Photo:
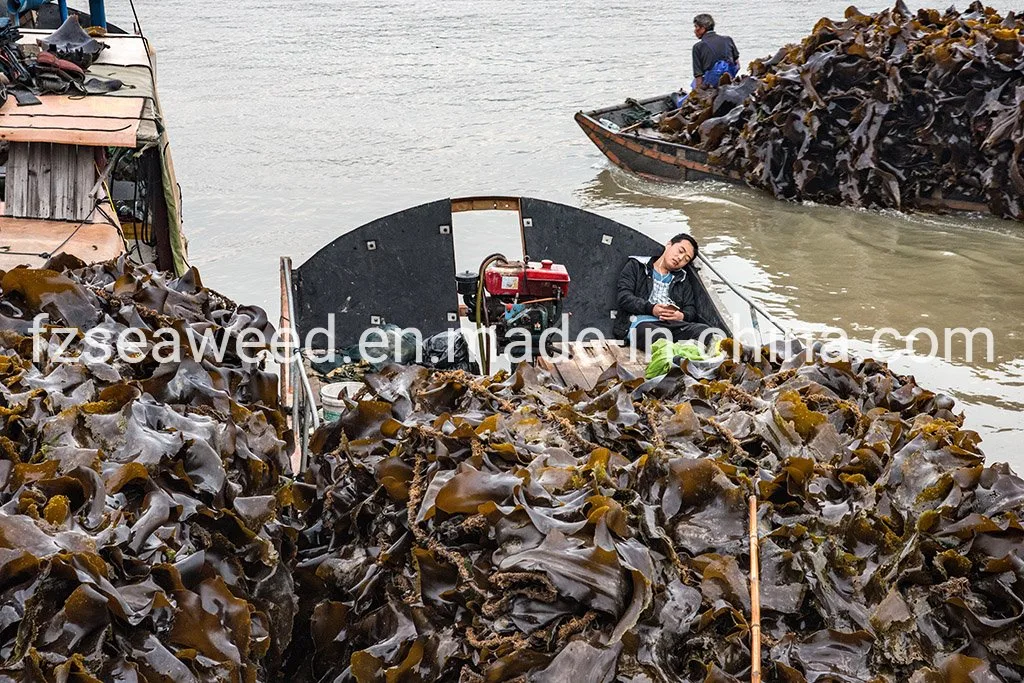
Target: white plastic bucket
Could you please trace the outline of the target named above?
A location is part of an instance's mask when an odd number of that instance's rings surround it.
[[[337,421],[345,407],[344,399],[354,397],[358,391],[364,387],[363,382],[345,381],[324,385],[321,389],[321,395],[322,415],[325,422]]]

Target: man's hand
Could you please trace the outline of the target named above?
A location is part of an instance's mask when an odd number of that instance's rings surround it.
[[[676,321],[684,321],[684,315],[682,311],[676,307],[664,304],[656,304],[653,308],[653,314],[661,320],[669,322]]]

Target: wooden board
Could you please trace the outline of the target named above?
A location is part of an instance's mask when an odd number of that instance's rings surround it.
[[[20,218],[78,221],[87,220],[94,209],[98,199],[90,194],[96,183],[95,147],[64,145],[49,143],[11,142],[6,176],[9,195],[4,214]]]
[[[567,387],[578,387],[589,391],[596,385],[597,381],[603,373],[617,363],[624,369],[637,376],[643,376],[647,363],[647,356],[642,352],[636,351],[631,353],[631,349],[619,341],[603,339],[598,341],[572,342],[568,344],[564,353],[558,354],[548,360],[539,359],[536,363],[538,367],[546,370]]]
[[[70,145],[107,146],[136,148],[139,125],[145,100],[137,97],[101,96],[71,97],[62,95],[42,95],[39,105],[19,106],[12,96],[0,108],[0,140],[15,142],[51,142]]]
[[[81,220],[76,214],[77,204],[75,191],[77,174],[67,173],[58,173],[52,177],[53,201],[53,217],[66,220]],[[54,145],[53,160],[54,167],[70,168],[73,156],[76,152],[76,147],[65,145]],[[24,143],[12,143],[12,149]],[[7,177],[11,177],[9,172]]]
[[[79,222],[10,218],[2,218],[0,222],[0,270],[9,270],[19,265],[40,267],[47,259],[39,254],[71,253],[89,263],[115,258],[124,252],[124,246],[117,227],[108,223],[83,223]],[[59,245],[74,233],[64,246]]]

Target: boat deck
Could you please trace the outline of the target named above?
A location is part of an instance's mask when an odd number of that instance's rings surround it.
[[[542,358],[536,361],[536,366],[547,371],[558,381],[568,388],[580,388],[588,391],[594,388],[603,374],[617,363],[624,370],[639,377],[643,377],[648,361],[647,355],[628,346],[617,340],[600,340],[569,343],[566,352],[549,360]]]
[[[20,265],[40,268],[51,255],[64,252],[71,253],[88,262],[97,262],[115,258],[125,251],[124,242],[119,227],[109,215],[96,211],[87,221],[67,221],[4,217],[0,222],[0,270],[6,271]]]
[[[134,148],[140,145],[160,142],[160,132],[158,124],[155,65],[154,58],[144,36],[108,34],[101,39],[108,47],[86,71],[86,78],[119,79],[124,87],[109,93],[81,96],[76,94],[39,96],[40,105],[19,106],[13,97],[0,109],[0,140],[38,142],[42,141],[93,146],[110,146]],[[36,41],[49,35],[52,31],[23,29],[19,44],[30,54],[39,52]]]
[[[649,359],[646,353],[634,349],[617,340],[601,340],[568,343],[568,349],[563,353],[560,345],[556,344],[550,359],[539,358],[534,362],[535,366],[551,374],[552,378],[567,388],[580,388],[588,391],[594,388],[603,374],[617,364],[626,371],[638,377],[644,376]],[[325,381],[312,367],[308,358],[303,358],[304,371],[310,382],[315,406],[320,407],[320,393]]]

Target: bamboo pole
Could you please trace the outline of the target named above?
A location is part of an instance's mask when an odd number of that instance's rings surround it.
[[[757,500],[756,495],[751,495],[749,499],[749,523],[751,622],[750,630],[751,638],[751,683],[761,683],[761,631],[759,577],[759,543],[757,525]]]
[[[649,118],[647,118],[625,127],[616,132],[620,134],[623,134],[631,132],[639,128],[644,124],[652,120]]]

